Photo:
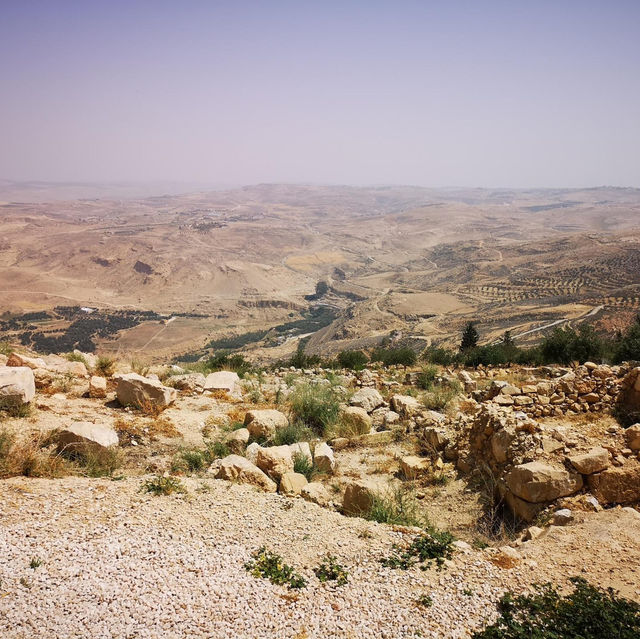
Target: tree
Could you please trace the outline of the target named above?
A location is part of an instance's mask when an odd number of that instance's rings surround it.
[[[350,351],[348,350],[340,352],[337,358],[340,365],[343,368],[355,370],[361,370],[365,367],[369,360],[366,354],[361,351]]]
[[[466,351],[472,349],[476,347],[478,343],[479,335],[477,331],[473,322],[469,322],[466,326],[463,332],[460,347],[460,352]]]

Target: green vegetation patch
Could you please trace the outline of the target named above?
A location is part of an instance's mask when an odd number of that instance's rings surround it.
[[[299,589],[303,588],[307,585],[307,581],[300,574],[296,573],[293,567],[285,563],[282,557],[268,550],[266,547],[262,546],[251,555],[251,560],[245,563],[244,568],[255,577],[269,579],[273,584],[286,586],[290,589]]]

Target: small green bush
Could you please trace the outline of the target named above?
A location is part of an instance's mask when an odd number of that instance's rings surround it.
[[[419,389],[426,390],[430,390],[433,386],[436,378],[438,374],[438,367],[431,365],[422,368],[420,372],[417,377],[417,385]]]
[[[413,490],[401,484],[398,488],[391,489],[384,493],[377,493],[372,495],[371,504],[368,510],[361,514],[363,518],[380,523],[421,527],[429,524],[426,519],[420,512]]]
[[[314,468],[313,464],[306,455],[299,452],[295,452],[293,456],[294,466],[294,472],[299,473],[303,475],[310,481]]]
[[[115,371],[115,360],[109,357],[105,356],[99,356],[96,362],[95,368],[95,372],[99,373],[105,377],[110,377]]]
[[[327,554],[320,566],[314,569],[314,573],[320,582],[335,581],[338,586],[345,585],[348,581],[348,573],[344,567],[338,563],[335,557],[331,554]]]
[[[431,528],[428,532],[415,538],[407,549],[401,549],[398,545],[393,545],[393,554],[389,557],[382,560],[382,564],[388,567],[406,570],[415,565],[421,564],[425,569],[432,560],[441,568],[445,559],[451,559],[453,552],[453,543],[456,539],[449,533]]]
[[[316,434],[321,436],[330,428],[337,423],[339,415],[339,398],[330,386],[305,383],[297,386],[291,397],[291,409],[293,421],[298,421],[313,430]]]
[[[84,355],[80,353],[72,352],[68,353],[65,356],[68,361],[74,362],[78,362],[83,363],[88,369],[89,367],[87,361]]]
[[[169,495],[176,493],[181,493],[183,494],[187,492],[185,486],[177,477],[167,476],[155,476],[155,477],[148,479],[142,484],[141,491],[143,492],[150,493],[156,496]]]
[[[363,370],[369,360],[367,356],[364,352],[360,351],[347,350],[338,354],[337,359],[338,364],[343,368],[358,371]]]
[[[640,635],[640,604],[620,597],[613,589],[605,590],[591,585],[581,577],[570,578],[574,588],[572,593],[562,596],[552,584],[538,585],[534,594],[515,596],[509,592],[502,597],[498,607],[500,615],[497,621],[483,630],[474,634],[472,639],[637,639]]]
[[[374,350],[371,357],[371,361],[381,361],[385,367],[394,365],[411,366],[415,364],[417,360],[417,355],[410,347],[401,347],[388,349],[380,348]]]
[[[316,436],[313,430],[300,421],[294,420],[287,426],[276,430],[275,434],[271,437],[271,443],[276,446],[293,444],[298,442],[309,441],[313,440]]]
[[[270,580],[272,584],[281,585],[285,585],[290,589],[299,589],[304,588],[307,584],[306,580],[302,576],[295,572],[294,568],[284,563],[282,557],[270,551],[264,546],[257,550],[251,555],[252,559],[244,564],[244,568],[255,577],[265,578]]]
[[[433,599],[427,594],[423,594],[418,597],[416,601],[417,605],[421,607],[426,607],[424,608],[431,607],[433,604]]]

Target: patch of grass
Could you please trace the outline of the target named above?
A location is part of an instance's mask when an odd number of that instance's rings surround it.
[[[106,356],[99,356],[96,362],[94,372],[98,373],[105,377],[111,377],[115,371],[115,367],[116,363],[114,359]]]
[[[19,419],[30,417],[33,411],[31,404],[11,403],[6,403],[0,402],[0,419],[3,417],[7,417]]]
[[[416,385],[423,390],[430,390],[433,386],[436,378],[438,374],[438,368],[433,365],[428,365],[423,367],[417,377]]]
[[[313,430],[300,421],[293,421],[285,427],[278,429],[272,437],[271,442],[274,446],[287,445],[293,444],[299,442],[307,442],[316,438],[316,435]]]
[[[155,476],[145,481],[141,487],[141,492],[151,493],[156,496],[169,495],[176,493],[184,494],[187,492],[185,486],[177,477],[167,476]]]
[[[339,399],[333,389],[329,386],[305,383],[297,386],[291,396],[291,409],[294,422],[298,421],[311,429],[317,434],[321,436],[337,423],[339,415]]]
[[[55,452],[55,445],[49,435],[37,434],[21,438],[3,428],[0,432],[0,478],[15,476],[40,477],[56,478],[68,474],[70,470],[65,459]]]
[[[89,366],[85,357],[82,353],[70,352],[65,355],[65,356],[68,361],[73,362],[79,362],[84,364],[88,370]]]
[[[435,473],[430,479],[430,483],[434,485],[445,486],[451,482],[452,478],[445,473]]]
[[[29,567],[33,570],[35,570],[42,565],[42,561],[40,558],[36,557],[32,557],[30,561]]]
[[[10,356],[14,351],[13,347],[11,345],[8,341],[1,341],[0,344],[0,354],[7,356]]]
[[[314,573],[320,582],[335,581],[338,586],[345,585],[348,581],[348,573],[344,567],[338,563],[335,557],[331,554],[327,554],[321,564],[316,568],[314,568]]]
[[[433,599],[427,594],[422,594],[417,598],[416,603],[418,606],[428,608],[426,607],[431,607],[433,604]]]
[[[420,399],[425,408],[429,410],[440,411],[445,410],[457,396],[460,391],[456,388],[440,386],[436,386],[429,391],[423,394]]]
[[[453,543],[455,539],[450,533],[432,528],[423,535],[416,536],[409,546],[403,549],[397,545],[393,545],[393,553],[390,557],[383,559],[381,563],[385,566],[405,570],[418,564],[425,570],[433,560],[441,568],[445,560],[451,558],[453,553]]]
[[[197,448],[181,450],[174,458],[171,467],[172,472],[183,473],[198,473],[208,468],[215,459],[219,459],[229,456],[231,452],[227,444],[222,441],[217,440],[206,442],[205,448]]]
[[[377,493],[372,495],[370,508],[361,514],[363,518],[380,523],[396,525],[423,527],[428,524],[425,516],[420,513],[418,504],[413,490],[405,485],[391,489],[383,493]]]
[[[106,449],[88,444],[86,445],[75,445],[69,451],[67,455],[75,464],[80,474],[93,478],[102,477],[113,477],[116,471],[120,469],[122,465],[122,451],[115,447],[111,447]]]
[[[150,368],[147,364],[137,359],[132,359],[130,362],[130,366],[132,371],[142,376],[146,376],[149,372]]]
[[[582,578],[574,576],[571,580],[574,587],[573,592],[562,596],[552,584],[536,585],[535,593],[517,596],[509,592],[501,598],[498,608],[500,615],[497,621],[481,631],[475,633],[472,639],[601,639],[605,638],[634,639],[640,636],[640,605],[635,602],[622,598],[612,589],[605,590],[591,585]]]
[[[313,464],[306,455],[299,452],[295,452],[293,456],[294,466],[294,472],[299,473],[305,476],[308,481],[311,481],[311,477],[313,473],[314,468]]]
[[[285,585],[290,589],[300,589],[305,587],[307,583],[303,576],[295,572],[294,568],[284,563],[282,557],[268,550],[266,547],[262,546],[251,555],[252,559],[244,564],[244,568],[251,574],[256,577],[269,579],[273,584],[280,585]]]

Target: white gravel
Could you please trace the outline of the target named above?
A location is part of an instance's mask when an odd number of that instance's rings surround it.
[[[163,639],[184,638],[332,638],[466,637],[495,614],[495,602],[508,583],[509,574],[486,561],[481,553],[459,554],[445,571],[395,570],[382,567],[379,561],[403,535],[384,526],[342,516],[303,501],[259,493],[248,487],[208,480],[209,493],[197,492],[200,480],[187,480],[189,496],[155,497],[138,493],[141,478],[116,482],[70,478],[54,481],[17,478],[0,482],[0,636],[6,639],[125,638]],[[290,591],[248,574],[243,566],[253,550],[263,544],[281,555],[309,580],[303,591]],[[336,555],[349,572],[349,584],[340,588],[318,582],[311,570],[328,551]],[[432,596],[433,607],[419,608],[415,601],[421,593]],[[35,570],[29,565],[34,556],[43,561]],[[364,530],[371,531],[372,538],[358,536]]]

